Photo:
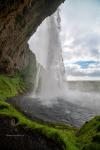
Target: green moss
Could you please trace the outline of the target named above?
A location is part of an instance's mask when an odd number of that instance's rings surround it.
[[[24,89],[24,84],[20,77],[18,75],[8,76],[4,75],[0,75],[0,98],[5,100],[7,98],[13,97],[14,96],[18,94],[18,93],[23,91]]]
[[[79,144],[82,149],[83,150],[100,150],[100,116],[97,116],[90,121],[84,124],[83,127],[79,130],[78,135],[78,140]]]

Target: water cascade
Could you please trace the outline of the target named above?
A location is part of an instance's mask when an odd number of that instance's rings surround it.
[[[60,32],[61,28],[60,23],[61,19],[60,18],[60,10],[58,9],[53,15],[45,19],[42,23],[38,28],[36,32],[30,39],[28,43],[29,43],[30,48],[35,55],[36,56],[37,64],[37,74],[36,78],[35,87],[31,95],[29,95],[33,98],[37,98],[40,99],[42,103],[46,104],[50,103],[55,104],[59,98],[68,102],[68,101],[74,104],[76,104],[80,106],[78,107],[83,107],[92,109],[94,109],[97,113],[100,107],[100,103],[99,101],[100,97],[99,93],[91,92],[82,92],[80,89],[80,87],[77,89],[70,90],[68,86],[67,85],[67,81],[64,80],[65,73],[62,55],[62,49],[60,36]],[[94,102],[95,100],[95,104]]]
[[[55,14],[45,19],[45,20],[38,28],[36,34],[35,33],[29,41],[30,48],[35,55],[36,56],[37,64],[37,74],[35,88],[33,94],[33,96],[36,95],[41,98],[45,99],[49,98],[50,100],[51,98],[60,96],[62,94],[62,90],[64,83],[64,66],[62,56],[62,50],[60,36],[60,18],[59,9],[58,9]]]

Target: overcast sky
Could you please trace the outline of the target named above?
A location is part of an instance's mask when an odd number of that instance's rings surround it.
[[[61,23],[62,29],[61,36],[63,48],[63,53],[64,63],[66,68],[66,72],[68,79],[77,79],[75,78],[82,79],[100,79],[100,0],[66,0],[66,1],[61,7]]]

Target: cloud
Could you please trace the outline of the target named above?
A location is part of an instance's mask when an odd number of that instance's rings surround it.
[[[89,35],[85,34],[87,35],[82,35],[82,37],[78,37],[71,42],[70,45],[64,45],[63,52],[63,56],[64,58],[69,60],[70,61],[74,59],[75,61],[75,59],[78,60],[96,60],[100,59],[100,35],[96,34],[87,34]]]
[[[100,76],[100,65],[94,62],[98,62],[100,59],[100,29],[99,31],[100,23],[100,14],[99,16],[100,9],[99,4],[100,6],[100,1],[96,0],[97,1],[91,0],[85,0],[81,2],[80,0],[75,0],[77,1],[70,1],[68,4],[67,0],[64,5],[61,8],[61,16],[62,20],[61,24],[62,28],[61,37],[62,37],[63,57],[67,75],[80,76],[80,75],[84,77],[85,76]],[[77,61],[84,62],[84,67],[82,68],[81,64],[78,64]],[[93,63],[91,65],[91,61],[95,63]],[[88,61],[88,66],[87,64]]]
[[[88,66],[84,68],[78,63],[79,64],[75,63],[72,63],[74,64],[70,63],[65,65],[66,71],[66,75],[69,76],[78,76],[76,77],[80,76],[84,76],[82,77],[86,76],[90,77],[88,76],[95,77],[93,76],[98,77],[100,76],[100,62],[97,63],[93,62],[95,63],[88,64]],[[88,62],[84,62],[84,64],[86,63]]]

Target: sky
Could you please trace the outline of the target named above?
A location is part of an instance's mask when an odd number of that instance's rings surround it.
[[[70,79],[74,80],[100,80],[100,0],[66,0],[64,4],[62,4],[60,8],[61,12],[61,36],[63,53],[63,57],[66,73],[66,78],[70,80]]]

